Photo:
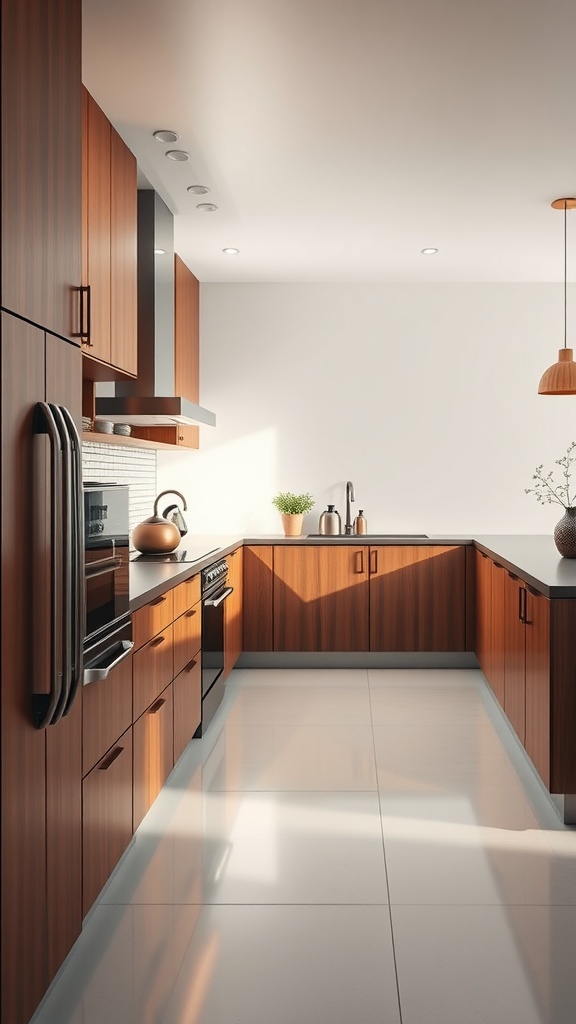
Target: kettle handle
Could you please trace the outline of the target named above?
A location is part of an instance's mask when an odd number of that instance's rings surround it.
[[[179,511],[179,506],[176,504],[172,504],[167,507],[167,508],[163,510],[162,515],[163,518],[168,518],[168,514],[172,511],[175,510]]]
[[[184,497],[179,491],[173,490],[165,490],[160,493],[155,500],[153,514],[156,516],[158,513],[158,505],[160,498],[166,495],[171,494],[176,495],[182,500],[183,504],[184,510],[187,510],[187,506],[186,501]],[[171,508],[175,506],[170,506]]]

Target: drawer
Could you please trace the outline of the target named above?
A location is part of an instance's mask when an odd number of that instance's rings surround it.
[[[173,681],[174,728],[174,762],[176,762],[201,723],[202,707],[202,696],[201,661],[199,653]]]
[[[132,727],[130,727],[85,778],[82,785],[83,805],[82,833],[83,837],[83,916],[87,913],[130,842],[132,835]]]
[[[133,629],[133,638],[136,650],[141,647],[158,634],[173,621],[174,616],[173,607],[173,589],[168,591],[134,613],[132,617]]]
[[[133,806],[133,828],[136,829],[156,798],[173,767],[173,710],[172,685],[171,683],[133,725],[133,765],[134,775]]]
[[[201,576],[199,573],[175,587],[173,591],[174,597],[174,618],[177,618],[200,601],[201,593]]]
[[[82,751],[83,777],[88,773],[132,723],[132,657],[128,657],[112,670],[107,678],[84,687],[82,696],[83,742]]]
[[[135,721],[171,681],[173,677],[173,626],[170,625],[151,640],[133,656],[133,720]]]
[[[180,672],[200,650],[201,644],[201,604],[199,603],[189,609],[173,623],[174,662],[174,677]]]

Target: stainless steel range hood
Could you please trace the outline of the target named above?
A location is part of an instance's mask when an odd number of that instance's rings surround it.
[[[156,192],[150,189],[138,189],[138,380],[127,382],[115,382],[113,397],[96,396],[96,418],[137,426],[188,424],[216,425],[216,415],[185,397],[174,395],[174,242],[173,215]]]

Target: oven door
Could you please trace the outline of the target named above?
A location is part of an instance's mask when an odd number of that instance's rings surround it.
[[[84,686],[106,679],[111,671],[128,656],[133,648],[131,616],[124,617],[111,628],[99,634],[84,650]]]
[[[111,625],[129,611],[129,588],[128,547],[116,547],[113,541],[103,541],[97,546],[85,549],[86,610],[86,636],[90,637]]]
[[[206,696],[212,688],[223,671],[224,667],[224,613],[225,601],[233,592],[233,587],[219,586],[214,591],[203,596],[202,603],[202,698]]]

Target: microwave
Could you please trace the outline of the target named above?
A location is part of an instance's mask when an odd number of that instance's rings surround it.
[[[127,485],[89,481],[84,481],[84,549],[86,592],[85,648],[93,646],[95,642],[114,632],[129,613],[129,490]]]

